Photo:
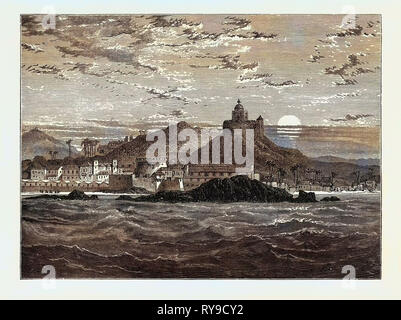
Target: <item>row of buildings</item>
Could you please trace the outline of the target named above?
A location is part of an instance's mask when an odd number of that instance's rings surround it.
[[[204,183],[216,178],[229,178],[238,175],[235,165],[225,164],[193,164],[181,165],[177,164],[173,165],[168,165],[167,163],[163,163],[156,165],[152,165],[148,163],[147,159],[143,158],[137,159],[137,164],[133,178],[134,186],[150,189],[153,191],[178,190],[189,190],[197,187]],[[259,180],[260,178],[259,174],[252,172],[247,174],[250,178]]]
[[[118,169],[117,160],[113,160],[111,163],[105,162],[101,162],[97,159],[92,162],[88,161],[85,163],[78,165],[79,164],[56,165],[37,166],[30,171],[30,180],[37,181],[42,181],[46,180],[53,181],[81,181],[89,183],[94,182],[100,183],[104,182],[108,183],[110,175],[124,174],[123,173],[122,169]]]
[[[185,165],[167,165],[167,163],[162,163],[155,165],[148,162],[146,158],[137,158],[135,171],[128,171],[123,168],[119,168],[117,160],[108,163],[100,162],[96,160],[79,165],[75,164],[63,165],[48,165],[41,167],[36,167],[31,169],[29,179],[22,179],[22,192],[45,192],[47,193],[69,191],[76,189],[84,191],[119,191],[128,190],[133,187],[142,188],[152,192],[167,190],[190,190],[206,182],[215,178],[228,178],[238,174],[234,165],[195,165],[191,164]],[[247,175],[254,179],[259,179],[259,174],[252,173]]]
[[[89,161],[79,164],[73,164],[59,165],[51,164],[41,165],[35,164],[31,170],[28,179],[23,179],[21,184],[22,192],[57,192],[70,191],[77,189],[84,191],[104,191],[111,190],[116,191],[128,189],[132,187],[133,172],[118,166],[118,161],[114,160],[110,162],[104,162],[97,160]]]

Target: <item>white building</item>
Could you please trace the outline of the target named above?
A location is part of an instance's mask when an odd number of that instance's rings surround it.
[[[63,167],[58,165],[51,165],[46,168],[46,179],[50,181],[59,181],[63,173]]]
[[[31,172],[31,180],[45,180],[46,178],[47,171],[46,168],[41,168],[37,169],[32,169]]]
[[[99,183],[105,182],[108,183],[109,181],[110,172],[108,171],[100,171],[96,176],[96,181]]]
[[[93,164],[93,173],[94,179],[98,182],[109,182],[109,176],[112,174],[119,174],[118,164],[117,160],[113,160],[112,163],[106,163],[100,162],[96,159]]]
[[[88,183],[92,182],[94,180],[93,167],[90,162],[87,162],[80,166],[80,180]]]

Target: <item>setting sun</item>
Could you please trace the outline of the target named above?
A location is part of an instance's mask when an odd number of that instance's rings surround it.
[[[301,122],[299,118],[293,115],[285,115],[279,119],[278,124],[280,126],[300,126],[301,124]]]

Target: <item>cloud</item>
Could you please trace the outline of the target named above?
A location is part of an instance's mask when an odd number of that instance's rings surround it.
[[[346,57],[348,61],[340,66],[336,66],[326,67],[324,71],[326,75],[336,75],[340,76],[342,81],[336,81],[335,84],[338,85],[353,85],[357,83],[355,77],[362,74],[375,72],[370,69],[361,67],[358,66],[365,64],[365,62],[363,62],[358,58],[357,54],[351,54]]]
[[[335,33],[330,33],[326,35],[329,38],[334,36],[335,37],[341,37],[356,36],[360,36],[362,33],[363,27],[359,25],[355,25],[355,27],[350,27]]]
[[[202,24],[200,22],[196,22],[190,21],[185,18],[175,18],[163,15],[155,15],[147,18],[147,19],[151,20],[151,24],[153,27],[162,28],[175,27],[173,28],[184,27],[201,27]]]
[[[330,121],[337,122],[341,122],[354,121],[360,119],[366,118],[369,117],[373,117],[373,115],[371,114],[359,114],[353,115],[351,114],[347,114],[344,118],[330,119]]]
[[[30,110],[25,115],[31,119],[41,111],[34,108],[41,95],[26,87],[36,88],[45,85],[42,93],[48,94],[52,106],[70,112],[66,105],[74,106],[76,112],[63,116],[68,119],[82,113],[84,117],[97,117],[96,113],[99,108],[95,103],[114,103],[114,111],[105,110],[99,118],[111,119],[129,114],[138,119],[159,112],[171,117],[166,108],[181,109],[195,113],[199,112],[200,121],[208,121],[213,107],[217,110],[211,121],[221,124],[224,108],[219,108],[229,101],[231,96],[240,96],[250,100],[250,109],[267,117],[273,117],[273,111],[265,111],[266,99],[257,96],[270,96],[269,103],[278,108],[299,102],[299,106],[310,104],[312,108],[319,107],[310,103],[322,96],[334,96],[341,91],[354,91],[364,85],[369,90],[367,94],[352,101],[366,105],[365,110],[352,113],[371,113],[375,115],[377,81],[380,77],[377,66],[380,54],[380,37],[364,36],[364,32],[379,34],[375,16],[363,17],[358,23],[364,28],[359,35],[337,36],[337,17],[304,17],[305,29],[295,36],[294,29],[302,19],[296,16],[209,15],[121,15],[56,15],[56,30],[48,32],[42,28],[40,15],[22,17],[22,64],[23,93],[27,94],[26,104]],[[333,98],[339,109],[335,111],[328,110],[327,119],[349,113],[342,98]],[[308,113],[305,117],[319,123],[323,120]],[[65,95],[63,87],[71,92],[71,101],[66,102]],[[336,87],[356,84],[358,79],[361,83],[353,87]],[[351,60],[350,55],[356,55],[357,62]],[[58,80],[68,80],[68,85]],[[301,37],[304,45],[299,47]],[[214,100],[209,98],[219,96]]]
[[[35,45],[25,43],[21,43],[21,47],[26,50],[36,52],[34,53],[43,52],[45,51],[39,47]]]
[[[281,88],[294,86],[298,86],[301,84],[297,81],[291,80],[278,81],[274,81],[272,80],[273,74],[267,73],[260,74],[256,73],[257,74],[240,75],[238,79],[236,80],[239,82],[258,82],[262,83],[260,85],[256,85],[256,87],[262,86],[264,88],[269,87],[277,89],[281,89]]]
[[[27,71],[31,73],[40,74],[57,74],[62,70],[54,65],[42,64],[34,64],[26,67],[25,65],[21,66]]]
[[[319,49],[318,50],[319,46],[316,45],[314,50],[315,52],[316,53],[311,55],[309,60],[306,61],[311,63],[320,62],[320,59],[325,58],[325,56],[321,55],[321,53]]]

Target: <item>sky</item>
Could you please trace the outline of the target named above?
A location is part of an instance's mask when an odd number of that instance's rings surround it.
[[[224,119],[228,119],[238,98],[248,111],[250,118],[264,117],[266,125],[283,125],[375,127],[380,125],[381,79],[381,15],[358,15],[353,19],[344,15],[176,15],[161,16],[141,15],[57,15],[54,29],[45,30],[42,25],[42,15],[32,16],[22,16],[21,39],[21,102],[23,126],[39,126],[63,138],[86,136],[103,139],[123,132],[136,134],[139,129],[160,128],[172,121],[185,121],[203,126],[220,126]]]

